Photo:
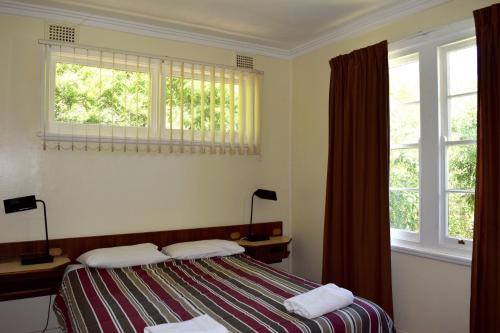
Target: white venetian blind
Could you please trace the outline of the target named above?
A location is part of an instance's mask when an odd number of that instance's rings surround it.
[[[261,89],[263,73],[259,71],[153,55],[42,40],[44,61],[42,83],[44,93],[42,97],[42,137],[44,149],[174,153],[237,153],[260,154]]]

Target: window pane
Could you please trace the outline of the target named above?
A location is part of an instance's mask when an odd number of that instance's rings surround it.
[[[419,196],[418,192],[408,191],[404,191],[390,190],[390,218],[391,228],[393,228],[415,232],[419,232]]]
[[[193,128],[196,130],[201,130],[203,125],[205,130],[210,130],[210,100],[211,94],[210,82],[204,81],[204,115],[202,120],[201,97],[202,85],[200,80],[194,80],[192,89],[190,77],[183,80],[178,77],[171,78],[165,77],[166,128],[170,128],[170,120],[172,117],[172,129],[180,129],[181,102],[182,98],[184,102],[183,115],[183,127],[186,131],[191,129],[192,116],[191,111],[191,101],[193,98]],[[222,84],[219,82],[215,82],[215,112],[214,117],[216,130],[221,130],[221,96]],[[230,84],[225,83],[225,126],[226,132],[229,132],[230,124]],[[234,85],[234,121],[235,131],[238,131],[238,89],[238,85]],[[172,102],[172,113],[170,113],[170,102]],[[181,91],[183,95],[181,99]]]
[[[418,188],[419,180],[418,153],[418,149],[392,149],[390,153],[390,187],[394,188]]]
[[[201,83],[198,79],[194,81],[194,88],[192,92],[191,87],[191,79],[182,79],[178,77],[173,77],[171,80],[168,76],[165,80],[165,94],[166,110],[165,108],[166,120],[165,127],[170,129],[170,120],[172,117],[172,129],[181,129],[180,121],[181,105],[183,105],[183,129],[191,129],[191,99],[193,99],[193,106],[194,112],[193,125],[194,129],[199,130],[202,124],[200,103],[201,99]],[[210,112],[209,110],[210,102],[210,92],[209,87],[205,81],[205,109],[204,120],[205,128],[208,128]]]
[[[473,237],[474,205],[474,194],[464,193],[448,193],[448,236],[464,239],[472,239]]]
[[[460,140],[475,139],[477,134],[477,94],[455,97],[449,98],[449,115],[451,140]]]
[[[453,95],[477,91],[477,61],[476,46],[470,46],[468,47],[448,52],[448,91],[449,95]]]
[[[99,124],[125,126],[144,127],[148,126],[148,119],[150,104],[150,77],[147,73],[107,69],[74,64],[56,63],[55,120],[59,122],[81,124]]]
[[[390,129],[391,131],[390,136],[391,144],[417,143],[419,141],[420,133],[420,103],[402,104],[397,102],[397,100],[391,98],[390,113]]]
[[[418,59],[414,59],[416,55],[412,55],[395,60],[396,65],[391,65],[390,72],[390,97],[400,103],[407,103],[419,101],[419,64]],[[408,59],[408,61],[404,59]]]
[[[471,144],[469,145],[459,145],[449,146],[447,149],[448,175],[448,189],[475,189],[476,163],[476,144]]]

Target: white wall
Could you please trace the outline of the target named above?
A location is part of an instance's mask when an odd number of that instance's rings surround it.
[[[470,292],[470,267],[438,261],[400,253],[392,252],[392,277],[394,301],[394,314],[399,333],[423,333],[468,332]]]
[[[254,221],[283,221],[285,234],[290,234],[290,111],[290,61],[261,56],[255,56],[255,67],[265,72],[263,81],[262,156],[216,155],[168,155],[164,154],[54,151],[43,151],[37,134],[40,129],[40,70],[41,60],[38,39],[44,38],[44,21],[40,19],[0,15],[0,200],[34,193],[48,204],[49,238],[56,238],[216,226],[249,223],[251,193],[259,187],[277,190],[278,202],[255,200]],[[80,43],[232,65],[235,54],[227,50],[82,26],[80,30]],[[43,329],[46,299],[35,299],[0,303],[0,332],[27,332]],[[0,213],[0,243],[40,239],[44,238],[43,217],[41,209],[8,215]]]
[[[381,28],[347,39],[336,42],[293,59],[292,64],[293,81],[292,102],[292,217],[294,244],[293,268],[295,273],[317,281],[321,280],[325,192],[328,145],[328,101],[330,70],[328,62],[331,58],[375,43],[385,39],[391,43],[414,35],[421,31],[429,31],[454,22],[472,18],[472,10],[490,5],[496,1],[474,0],[454,0],[422,12],[400,19]],[[393,252],[392,256],[393,292],[396,324],[400,331],[410,333],[468,332],[470,268]]]

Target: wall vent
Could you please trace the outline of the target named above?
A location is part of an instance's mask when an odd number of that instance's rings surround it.
[[[57,24],[51,23],[47,24],[47,28],[46,35],[49,40],[53,40],[62,42],[71,43],[77,43],[77,31],[76,27],[63,24]]]
[[[237,67],[242,68],[253,69],[254,67],[253,61],[254,61],[253,57],[250,56],[237,54],[236,57],[236,65]]]

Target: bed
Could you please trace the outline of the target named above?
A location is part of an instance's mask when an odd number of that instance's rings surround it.
[[[357,296],[352,305],[311,320],[287,312],[283,305],[283,300],[317,287],[317,284],[273,268],[246,255],[240,255],[191,260],[170,260],[156,264],[116,269],[103,269],[83,267],[71,270],[64,276],[60,290],[55,299],[54,308],[61,324],[69,332],[143,332],[144,327],[163,323],[184,321],[206,313],[232,332],[327,332],[364,333],[375,332],[386,333],[393,332],[393,322],[379,306]]]

